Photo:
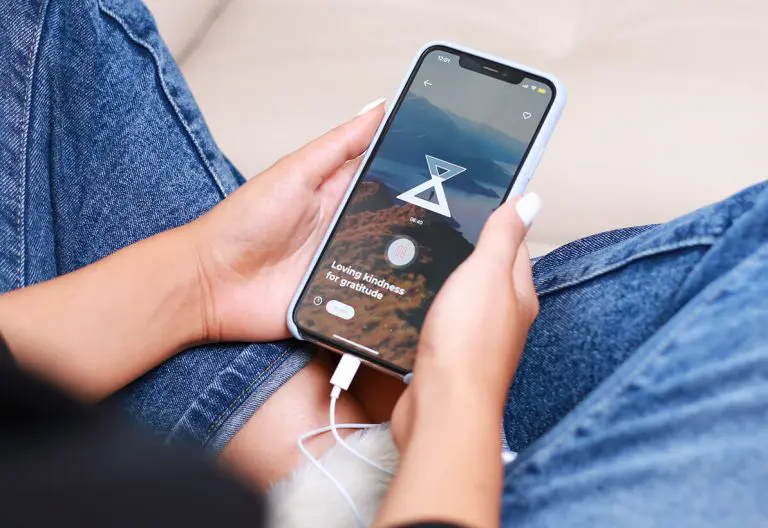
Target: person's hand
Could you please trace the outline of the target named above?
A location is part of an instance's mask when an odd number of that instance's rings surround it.
[[[538,302],[533,285],[529,255],[523,243],[526,230],[541,206],[537,195],[528,195],[522,199],[504,204],[487,221],[474,252],[448,279],[430,308],[421,334],[413,380],[396,405],[391,419],[391,431],[401,454],[399,470],[387,494],[374,526],[397,526],[436,518],[462,526],[498,526],[502,475],[500,427],[506,393],[518,365],[530,327],[538,312]]]
[[[274,165],[248,182],[208,213],[189,226],[196,249],[201,296],[202,341],[266,341],[288,337],[286,314],[290,299],[323,237],[345,191],[359,164],[358,158],[367,148],[384,114],[384,105],[380,104],[280,160]]]
[[[448,420],[460,428],[462,422],[454,413],[479,411],[492,413],[498,427],[507,390],[515,373],[531,325],[538,313],[538,301],[533,284],[529,254],[523,242],[527,229],[540,208],[539,196],[530,194],[520,200],[505,203],[487,221],[476,248],[470,256],[449,278],[439,292],[427,315],[421,334],[412,383],[402,396],[394,410],[391,425],[395,441],[401,449],[408,445],[416,420],[428,420],[444,412]],[[456,402],[462,409],[450,407]]]

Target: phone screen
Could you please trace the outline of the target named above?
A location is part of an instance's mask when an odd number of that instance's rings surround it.
[[[449,276],[473,250],[486,219],[505,200],[555,95],[553,85],[548,81],[517,70],[502,71],[492,63],[477,61],[470,55],[441,47],[428,49],[421,58],[392,113],[296,306],[294,319],[301,332],[334,348],[351,351],[403,374],[412,369],[424,318],[437,292]]]

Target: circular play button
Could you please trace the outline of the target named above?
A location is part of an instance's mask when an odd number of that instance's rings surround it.
[[[417,246],[413,240],[404,236],[396,237],[387,247],[386,252],[386,257],[388,261],[393,267],[402,268],[411,264],[415,259],[417,255]]]

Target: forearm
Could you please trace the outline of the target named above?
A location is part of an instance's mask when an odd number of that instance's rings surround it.
[[[187,228],[180,228],[156,236],[128,247],[96,263],[55,279],[0,296],[0,329],[17,361],[25,368],[53,382],[79,397],[90,400],[102,398],[164,361],[186,344],[191,344],[202,335],[199,292],[194,262],[194,246],[189,243]]]
[[[391,487],[377,521],[377,526],[395,526],[411,522],[432,520],[452,522],[458,525],[476,528],[498,526],[502,476],[500,428],[501,410],[495,400],[476,392],[459,390],[447,396],[434,394],[430,403],[416,403],[414,426],[410,441],[402,454],[400,470]]]

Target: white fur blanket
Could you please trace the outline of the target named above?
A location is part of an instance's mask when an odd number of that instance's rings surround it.
[[[357,524],[352,510],[332,482],[307,460],[288,477],[274,486],[269,494],[271,515],[270,526],[274,528],[307,528],[311,527],[356,528]],[[335,445],[319,461],[335,478],[341,482],[354,501],[365,521],[370,524],[375,517],[391,481],[392,477],[364,463],[339,445]],[[351,447],[388,470],[395,471],[400,459],[387,425],[382,426],[357,432],[345,438]]]

